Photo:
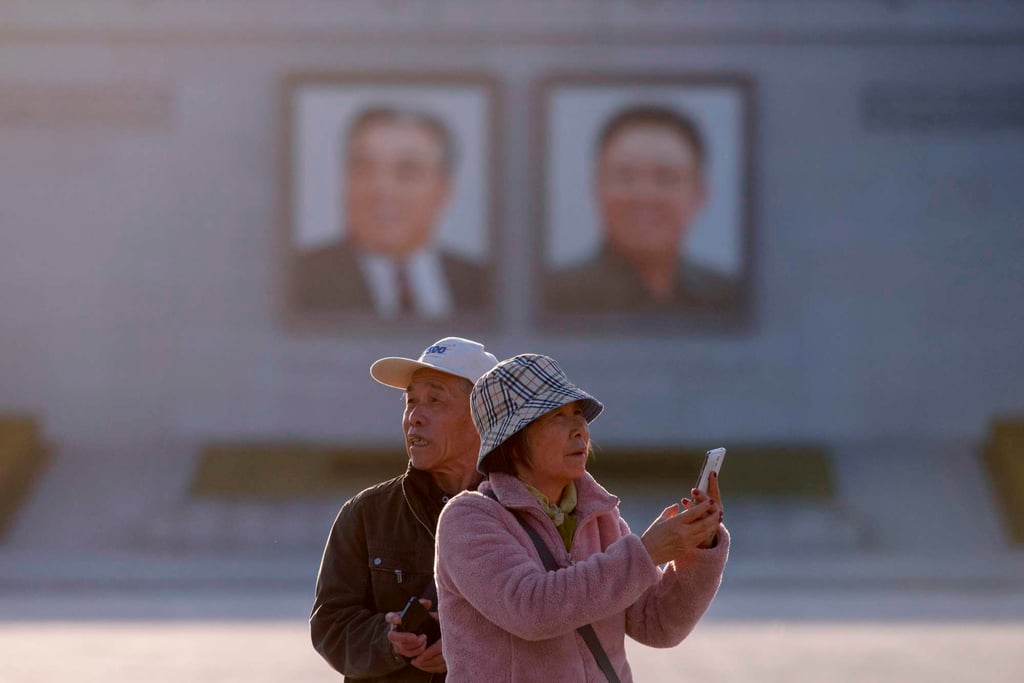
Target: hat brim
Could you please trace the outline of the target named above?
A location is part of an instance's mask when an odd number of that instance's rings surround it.
[[[370,372],[373,379],[382,384],[404,390],[409,387],[414,373],[421,369],[430,369],[457,377],[463,378],[463,376],[447,368],[407,358],[397,357],[386,357],[376,361],[371,365]]]
[[[534,421],[551,411],[577,401],[582,403],[583,416],[588,424],[600,415],[604,407],[602,403],[589,394],[577,388],[571,392],[567,392],[560,397],[561,401],[541,400],[532,400],[525,403],[515,413],[509,421],[515,426],[499,440],[485,439],[482,443],[478,458],[477,469],[482,473],[488,473],[482,464],[492,452],[514,435],[527,427]]]
[[[540,400],[534,399],[525,403],[516,414],[519,424],[517,431],[549,412],[578,401],[581,402],[583,415],[589,425],[603,410],[603,404],[592,396],[581,390],[577,390],[569,394],[559,397],[561,402],[548,400]]]
[[[420,369],[427,368],[439,369],[432,365],[408,358],[396,357],[386,357],[376,361],[371,365],[370,372],[373,379],[382,384],[403,390],[409,387],[413,373]]]

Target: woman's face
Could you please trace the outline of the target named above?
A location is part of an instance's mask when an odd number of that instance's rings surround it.
[[[589,426],[583,414],[582,403],[577,401],[550,411],[530,423],[524,430],[527,467],[520,473],[520,477],[546,494],[552,502],[557,502],[564,487],[584,474],[589,450]],[[551,496],[556,490],[558,495]]]

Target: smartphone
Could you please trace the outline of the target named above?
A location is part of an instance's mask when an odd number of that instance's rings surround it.
[[[422,604],[417,596],[412,596],[400,613],[401,623],[396,630],[418,634],[423,634],[427,636],[427,646],[431,645],[441,637],[439,622],[434,619]]]
[[[726,453],[726,448],[722,447],[718,447],[707,451],[704,460],[696,486],[697,489],[706,494],[708,491],[708,480],[711,472],[718,473],[720,469]]]

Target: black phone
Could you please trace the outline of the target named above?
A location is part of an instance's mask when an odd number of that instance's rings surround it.
[[[440,625],[422,604],[417,596],[412,596],[400,613],[401,623],[395,630],[426,635],[428,647],[441,637]]]

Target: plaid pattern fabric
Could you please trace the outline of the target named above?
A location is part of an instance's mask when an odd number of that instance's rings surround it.
[[[603,405],[589,394],[575,386],[552,358],[537,354],[522,354],[501,362],[481,377],[474,387],[470,398],[472,419],[481,438],[481,444],[478,459],[478,471],[487,454],[538,417],[554,409],[582,399],[584,416],[589,424],[603,411]]]

